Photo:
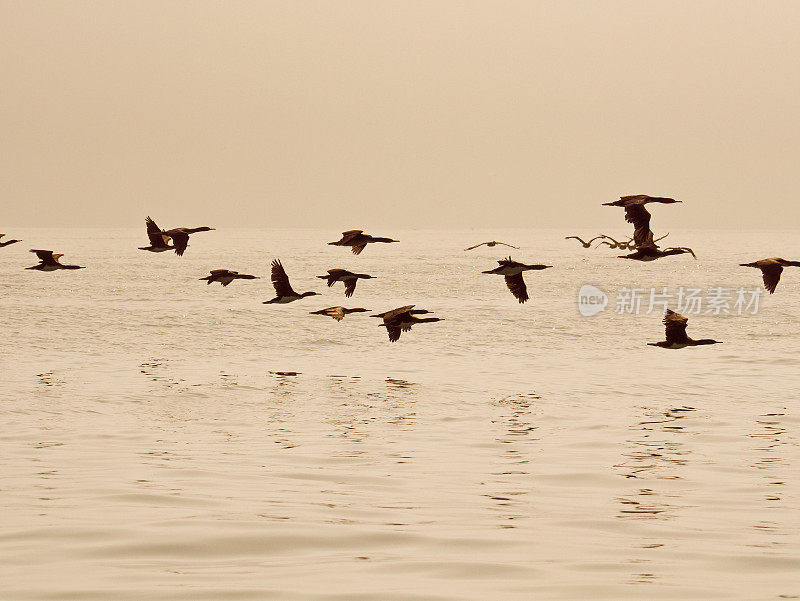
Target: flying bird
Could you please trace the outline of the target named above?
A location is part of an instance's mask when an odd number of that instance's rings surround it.
[[[71,270],[84,268],[83,266],[71,265],[64,265],[59,262],[59,258],[65,255],[61,254],[54,254],[52,250],[43,250],[31,249],[30,252],[35,253],[41,262],[34,266],[29,267],[24,269],[44,271],[54,271],[62,269],[67,269]]]
[[[498,268],[481,272],[487,274],[495,274],[504,276],[508,288],[521,304],[525,302],[529,299],[525,282],[522,275],[524,271],[531,270],[541,270],[552,267],[552,266],[538,264],[528,265],[512,260],[510,256],[506,259],[498,260],[499,266]]]
[[[596,247],[597,249],[602,245],[608,245],[612,249],[618,248],[623,250],[629,248],[629,243],[631,243],[633,239],[629,237],[628,240],[620,242],[613,238],[607,235],[603,234],[599,237],[604,238]],[[612,242],[608,242],[609,239]]]
[[[361,253],[368,243],[377,243],[375,242],[388,243],[398,242],[400,241],[384,237],[374,237],[368,234],[364,234],[362,230],[350,230],[342,233],[342,237],[339,241],[327,243],[330,245],[345,246],[352,246],[352,252],[357,255]]]
[[[169,244],[170,236],[163,232],[149,216],[146,219],[146,226],[147,234],[151,245],[144,247],[137,247],[141,250],[152,252],[163,252],[171,250],[175,250],[175,246],[170,246]]]
[[[477,248],[485,244],[487,247],[493,247],[497,245],[504,245],[516,249],[520,248],[503,242],[493,241],[489,241],[487,242],[483,242],[479,244],[469,247],[463,250],[468,251]]]
[[[740,266],[744,266],[757,268],[761,270],[765,289],[766,288],[771,295],[775,290],[779,282],[784,267],[793,266],[800,267],[800,262],[796,261],[791,261],[780,258],[770,258],[760,260],[750,263],[740,264]]]
[[[0,241],[0,247],[2,247],[10,245],[22,241],[20,240],[14,239],[10,239],[5,241]],[[4,237],[7,234],[0,234],[0,238]]]
[[[277,259],[272,261],[271,280],[276,292],[276,297],[268,301],[265,301],[261,304],[267,304],[278,303],[282,304],[289,303],[308,296],[317,295],[318,293],[311,291],[300,294],[293,290],[288,277],[279,259]]]
[[[362,308],[347,308],[340,306],[335,306],[319,310],[320,311],[309,312],[313,315],[322,315],[331,317],[340,323],[346,314],[358,312],[366,312],[370,310]]]
[[[568,236],[564,239],[576,239],[580,243],[583,248],[590,248],[593,241],[606,236],[602,235],[591,238],[588,243],[578,236]]]
[[[395,342],[400,338],[401,332],[405,332],[410,331],[413,325],[421,323],[431,323],[441,321],[444,319],[434,317],[424,318],[419,318],[415,315],[430,313],[430,311],[421,309],[413,309],[414,305],[409,305],[371,316],[382,318],[383,322],[379,327],[386,327],[390,342]]]
[[[204,226],[193,228],[180,227],[167,230],[159,230],[154,221],[149,217],[146,218],[148,236],[151,242],[151,247],[141,247],[142,250],[148,250],[152,252],[162,252],[173,248],[178,256],[182,256],[188,245],[189,239],[189,235],[194,233],[214,230],[214,228]],[[173,239],[174,247],[161,248],[167,245],[168,238]],[[161,234],[161,241],[158,240],[157,234]]]
[[[328,287],[332,287],[335,282],[342,281],[345,286],[345,296],[349,298],[353,295],[358,279],[373,279],[374,276],[363,274],[354,273],[343,269],[328,269],[328,275],[317,276],[317,278],[327,280]]]
[[[245,274],[240,274],[236,271],[232,271],[225,269],[218,269],[216,270],[211,270],[209,275],[199,279],[202,280],[206,280],[209,285],[213,282],[220,282],[223,287],[227,286],[235,279],[260,279],[256,276]]]
[[[695,340],[687,336],[686,330],[688,319],[682,315],[669,309],[668,308],[662,322],[665,326],[665,340],[655,343],[648,343],[648,345],[672,349],[678,349],[690,346],[696,346],[723,343],[712,339],[705,339]]]
[[[634,225],[634,243],[636,247],[649,245],[654,243],[653,238],[653,234],[650,228],[651,215],[644,205],[650,203],[654,203],[670,204],[682,202],[671,198],[663,197],[653,197],[646,195],[634,195],[630,196],[622,196],[619,200],[608,203],[603,203],[603,206],[616,206],[625,208],[625,217],[626,221]]]
[[[687,247],[671,247],[661,250],[655,243],[637,247],[636,251],[628,255],[619,255],[618,258],[628,259],[647,262],[656,260],[663,257],[687,253],[692,255],[696,260],[697,258],[692,249]]]

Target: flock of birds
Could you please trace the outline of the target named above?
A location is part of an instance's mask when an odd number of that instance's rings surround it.
[[[678,246],[662,248],[656,243],[670,234],[655,238],[650,226],[651,214],[644,206],[649,203],[671,204],[681,202],[672,198],[631,195],[603,205],[624,208],[626,221],[634,226],[633,236],[621,242],[601,233],[587,241],[577,236],[567,236],[566,239],[575,239],[585,248],[590,248],[594,240],[600,240],[596,247],[605,244],[611,248],[634,251],[618,258],[640,261],[651,261],[672,255],[691,254],[696,260],[696,255],[691,248]],[[163,231],[148,215],[146,219],[146,230],[150,244],[138,249],[151,252],[173,251],[179,256],[183,255],[188,246],[190,235],[215,229],[206,226],[193,228],[179,227]],[[372,316],[381,319],[391,342],[398,341],[402,332],[410,331],[413,325],[442,321],[437,317],[416,317],[432,312],[407,305]],[[523,272],[550,269],[550,265],[520,263],[509,257],[498,261],[499,266],[481,273],[502,275],[511,294],[522,304],[529,299]],[[687,318],[667,308],[663,322],[665,326],[665,340],[648,345],[672,349],[721,343],[711,339],[694,340],[686,334]],[[263,304],[284,304],[318,294],[312,291],[298,293],[292,287],[287,274],[279,259],[275,259],[271,266],[271,279],[276,296]],[[770,294],[774,293],[784,267],[800,267],[800,261],[791,261],[780,258],[768,258],[739,265],[759,269],[762,273],[764,285]],[[327,243],[331,245],[350,247],[353,254],[358,255],[371,243],[393,243],[399,241],[385,237],[375,237],[358,230],[342,232],[341,240]],[[343,269],[329,269],[326,275],[317,276],[331,287],[337,282],[344,283],[345,297],[350,298],[354,294],[358,279],[373,279],[371,275],[353,272]],[[38,257],[39,263],[26,269],[42,271],[71,270],[82,269],[83,266],[62,264],[59,260],[64,254],[55,254],[52,250],[30,249]],[[215,281],[226,287],[235,279],[259,279],[255,276],[226,269],[217,269],[201,279],[210,284]],[[310,314],[328,316],[340,322],[348,314],[368,311],[367,309],[334,306],[315,311]],[[483,246],[492,247],[499,245],[519,249],[504,242],[488,241],[463,249],[467,251]],[[14,239],[2,241],[5,234],[0,234],[0,248],[21,241]]]

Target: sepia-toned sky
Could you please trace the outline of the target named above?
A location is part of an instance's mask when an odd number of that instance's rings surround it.
[[[657,209],[663,224],[673,228],[738,227],[753,229],[798,227],[800,215],[800,1],[497,1],[414,0],[272,1],[0,1],[0,232],[27,225],[137,227],[149,213],[163,226],[232,226],[362,228],[457,228],[562,227],[588,233],[610,225],[626,230],[619,210],[599,206],[624,194],[646,193],[683,199],[685,204]]]

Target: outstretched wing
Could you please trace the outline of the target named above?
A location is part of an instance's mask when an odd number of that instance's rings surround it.
[[[663,323],[665,326],[665,337],[667,343],[682,342],[687,340],[686,330],[688,319],[680,314],[669,309],[668,308],[663,319]]]
[[[395,342],[400,339],[401,332],[401,328],[398,326],[387,325],[386,327],[388,334],[390,342]]]
[[[646,246],[654,244],[652,231],[650,229],[650,225],[651,215],[643,205],[639,204],[633,204],[625,207],[625,217],[626,221],[634,225],[634,234],[633,238],[636,246]]]
[[[415,305],[409,305],[407,306],[403,306],[387,312],[382,316],[385,322],[389,321],[404,313],[410,312]]]
[[[529,298],[525,282],[522,273],[504,277],[508,288],[510,290],[514,297],[518,299],[519,303],[523,303],[530,299]]]
[[[182,256],[188,245],[189,239],[189,234],[183,231],[179,230],[170,230],[169,236],[172,238],[174,245],[175,251],[178,256]]]
[[[487,243],[485,242],[477,244],[476,245],[468,247],[469,248],[463,249],[466,251],[474,249],[483,245]]]
[[[501,244],[509,247],[511,248],[518,249],[520,248],[503,242],[497,242],[497,244]]]
[[[272,260],[271,280],[278,297],[291,296],[299,296],[292,288],[290,284],[289,279],[279,259]]]
[[[366,246],[366,243],[358,245],[356,245],[351,247],[352,249],[353,254],[358,255],[363,251]]]
[[[55,263],[56,261],[53,255],[53,250],[45,250],[31,249],[30,252],[35,253],[41,262],[46,263]]]
[[[167,246],[170,237],[163,233],[151,217],[147,216],[146,219],[146,228],[148,237],[152,246],[160,247]]]
[[[762,272],[764,287],[768,290],[771,295],[775,290],[780,279],[783,268],[780,264],[774,263],[776,264],[762,265],[760,268]]]
[[[356,237],[360,236],[363,232],[362,230],[350,230],[348,231],[342,232],[342,238],[341,243],[345,245]]]
[[[345,283],[345,296],[349,298],[353,295],[358,280],[355,278],[343,282]]]

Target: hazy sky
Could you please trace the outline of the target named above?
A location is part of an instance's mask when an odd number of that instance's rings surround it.
[[[16,226],[138,226],[149,213],[163,226],[299,226],[382,230],[394,227],[580,227],[587,233],[611,226],[625,230],[620,210],[599,206],[624,194],[644,193],[682,198],[686,204],[658,209],[659,225],[674,227],[799,227],[800,219],[800,2],[672,1],[379,1],[63,1],[0,0],[0,232]]]

